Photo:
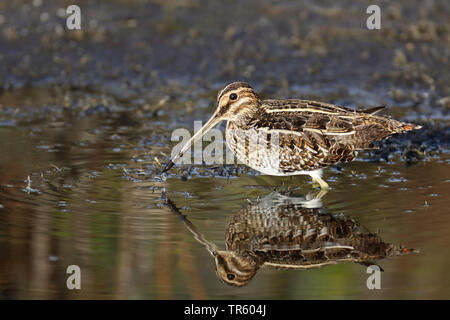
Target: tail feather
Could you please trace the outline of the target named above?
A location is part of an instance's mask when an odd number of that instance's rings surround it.
[[[415,124],[412,123],[396,122],[392,129],[393,133],[400,133],[415,130],[421,129],[422,127],[422,126]]]
[[[402,127],[404,131],[408,131],[421,129],[422,127],[422,126],[415,124],[409,123],[407,123],[402,126],[404,127]]]
[[[376,147],[373,142],[384,140],[388,138],[392,135],[397,133],[401,133],[419,129],[422,127],[416,124],[410,123],[401,122],[385,116],[374,116],[370,115],[370,123],[364,123],[360,125],[355,127],[355,134],[351,142],[355,150],[373,149],[377,148]]]
[[[386,108],[386,106],[378,106],[376,107],[369,108],[367,109],[361,110],[361,112],[366,113],[372,115],[376,114],[377,113]]]
[[[389,244],[388,248],[387,249],[387,256],[397,256],[411,254],[419,254],[420,252],[420,250],[419,249],[411,248],[407,248],[401,245],[399,245]]]

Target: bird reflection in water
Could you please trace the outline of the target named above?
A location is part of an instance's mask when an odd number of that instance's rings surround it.
[[[196,240],[203,244],[215,259],[217,275],[225,282],[234,286],[244,286],[252,279],[260,268],[297,269],[311,269],[344,262],[353,262],[365,265],[375,265],[374,261],[388,257],[418,252],[414,249],[409,249],[402,246],[383,242],[379,235],[368,230],[351,217],[340,214],[329,213],[317,197],[310,200],[300,197],[288,196],[275,192],[247,205],[231,218],[226,227],[225,234],[226,250],[221,250],[214,244],[207,240],[181,212],[170,199],[166,199],[166,205],[179,217],[194,236]]]

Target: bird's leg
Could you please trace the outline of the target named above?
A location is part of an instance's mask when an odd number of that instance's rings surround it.
[[[307,208],[319,208],[323,207],[323,205],[321,199],[327,194],[327,190],[321,190],[315,194],[314,193],[310,193],[305,197],[306,201],[301,202],[302,207]]]
[[[312,177],[312,187],[315,188],[319,187],[320,186],[316,178]]]
[[[320,186],[320,189],[323,190],[328,190],[328,184],[320,177],[312,177],[312,184],[314,188]]]
[[[328,193],[328,189],[321,189],[316,195],[314,199],[316,200],[320,200],[319,201]]]
[[[315,201],[320,201],[328,192],[328,185],[322,178],[318,177],[312,177],[312,184],[313,188],[320,187],[320,191],[318,192],[314,198]]]
[[[312,184],[313,188],[315,188],[319,186],[321,191],[325,191],[325,193],[326,193],[328,189],[328,185],[322,178],[322,169],[318,169],[316,170],[310,171],[309,174],[311,176],[312,180]]]

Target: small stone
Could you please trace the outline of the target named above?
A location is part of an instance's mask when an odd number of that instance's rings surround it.
[[[409,52],[413,52],[415,48],[414,44],[410,42],[408,42],[405,47],[407,48],[405,49]]]
[[[58,8],[56,12],[56,14],[59,18],[63,18],[66,17],[66,9],[62,8]]]
[[[50,18],[50,14],[47,12],[42,12],[40,16],[40,20],[43,22],[45,22],[49,20]]]
[[[434,80],[432,77],[426,74],[422,74],[421,76],[423,81],[427,84],[429,85],[433,84]]]
[[[395,89],[390,91],[389,90],[389,95],[390,95],[392,99],[398,102],[400,101],[404,101],[406,98],[406,93],[401,89]]]
[[[367,60],[370,56],[370,52],[368,50],[364,50],[360,55],[360,58],[363,60]]]
[[[408,63],[406,55],[399,49],[397,49],[395,53],[395,55],[393,61],[393,65],[397,67],[400,67]]]
[[[18,37],[18,33],[15,27],[9,27],[4,29],[3,33],[5,37],[8,41],[12,41],[17,40],[19,36]]]
[[[446,97],[444,97],[438,100],[437,103],[438,104],[442,106],[446,109],[450,109],[450,96]]]

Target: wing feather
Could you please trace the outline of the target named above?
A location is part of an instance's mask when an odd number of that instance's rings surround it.
[[[265,100],[261,103],[262,108],[247,122],[238,124],[241,129],[253,129],[263,131],[269,134],[276,134],[279,138],[279,152],[280,170],[285,173],[314,170],[333,165],[340,162],[349,162],[355,158],[358,150],[376,148],[373,143],[386,138],[392,134],[389,124],[392,120],[386,116],[374,115],[385,107],[381,106],[362,110],[356,110],[345,107],[314,101],[287,99],[285,100]]]

